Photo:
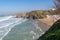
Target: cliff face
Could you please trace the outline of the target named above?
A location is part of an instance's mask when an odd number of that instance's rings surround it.
[[[47,14],[48,15],[51,15],[56,14],[55,11],[56,10],[36,10],[32,11],[23,13],[17,14],[18,17],[22,17],[20,16],[24,17],[37,19],[41,18],[45,18]]]
[[[47,18],[39,19],[40,21],[47,24],[48,25],[52,26],[56,21],[60,19],[60,15],[47,15],[46,14]]]
[[[16,16],[17,18],[24,17],[22,18],[26,17],[26,13],[19,13],[21,14],[17,14]]]
[[[58,21],[54,23],[48,31],[46,31],[45,35],[44,33],[41,37],[40,36],[38,40],[60,40],[60,18]]]

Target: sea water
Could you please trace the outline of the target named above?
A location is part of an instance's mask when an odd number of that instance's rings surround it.
[[[35,27],[34,26],[28,19],[20,18],[16,18],[12,16],[2,16],[4,17],[0,17],[0,40],[36,40],[38,37],[39,39],[39,37],[42,33],[40,30]]]

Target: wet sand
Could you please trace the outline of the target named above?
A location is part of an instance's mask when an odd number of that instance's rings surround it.
[[[46,32],[50,27],[50,26],[44,23],[37,19],[35,20],[31,20],[32,24],[36,26],[36,28],[40,30],[41,31]]]

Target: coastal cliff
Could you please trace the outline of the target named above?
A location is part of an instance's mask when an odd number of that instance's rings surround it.
[[[41,37],[38,38],[38,40],[56,40],[59,39],[60,36],[60,27],[59,27],[60,26],[60,20],[59,19],[60,19],[60,15],[56,15],[56,12],[51,10],[48,10],[48,11],[40,11],[38,10],[38,11],[31,11],[31,12],[27,12],[22,14],[18,14],[16,15],[17,18],[23,17],[22,18],[26,18],[30,20],[32,19],[35,20],[35,21],[33,22],[35,26],[36,23],[35,22],[36,22],[36,18],[38,22],[37,23],[39,28],[39,27],[44,30],[43,31],[46,32]],[[57,39],[55,39],[57,37]],[[46,25],[44,26],[44,25]],[[55,14],[55,15],[54,15]],[[58,20],[58,21],[57,20]],[[57,21],[57,22],[56,22]],[[56,33],[57,32],[57,33]]]
[[[48,31],[46,31],[45,35],[44,33],[41,37],[40,36],[38,40],[60,40],[60,18],[58,21],[54,23]]]
[[[53,9],[49,10],[35,10],[28,12],[27,12],[16,14],[17,17],[24,17],[28,18],[37,19],[46,18],[46,15],[55,15],[56,14],[55,10],[51,10]]]

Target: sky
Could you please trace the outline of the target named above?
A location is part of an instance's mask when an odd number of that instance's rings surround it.
[[[53,4],[54,5],[52,0],[0,0],[0,14],[3,12],[22,12],[34,10],[47,10],[53,8]]]

